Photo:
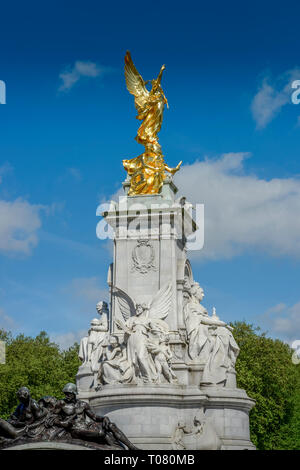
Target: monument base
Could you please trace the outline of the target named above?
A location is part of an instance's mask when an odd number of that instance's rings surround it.
[[[114,446],[100,445],[90,442],[85,442],[78,440],[73,440],[72,442],[63,440],[59,441],[33,440],[22,440],[22,439],[16,442],[7,443],[5,447],[1,448],[1,450],[10,450],[14,451],[19,450],[48,450],[61,450],[65,451],[74,450],[93,450],[102,451],[100,450],[109,451],[117,451],[124,450],[120,447]]]
[[[247,449],[256,450],[250,439],[249,430],[249,412],[256,402],[249,398],[244,390],[215,387],[200,388],[196,386],[172,385],[168,384],[118,385],[107,385],[97,392],[80,392],[79,398],[88,402],[97,414],[106,415],[119,427],[138,448],[148,450],[185,450],[209,449],[240,450]],[[195,428],[193,424],[200,409],[205,409],[201,425]]]

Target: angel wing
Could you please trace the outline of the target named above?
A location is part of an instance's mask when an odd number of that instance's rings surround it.
[[[154,297],[150,305],[149,310],[149,318],[156,318],[162,320],[166,318],[169,312],[171,306],[172,300],[172,291],[171,282],[162,287]]]
[[[149,91],[146,89],[144,80],[139,73],[134,65],[129,51],[127,51],[125,57],[125,77],[128,91],[135,96],[135,105],[138,111],[140,111],[140,108],[143,108],[148,100],[149,96]]]
[[[135,306],[133,301],[126,292],[116,287],[115,286],[113,293],[115,297],[116,297],[118,301],[118,305],[125,323],[130,317],[135,315]]]

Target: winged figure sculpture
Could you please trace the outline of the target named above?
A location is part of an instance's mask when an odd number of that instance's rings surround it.
[[[152,299],[148,305],[144,303],[137,303],[124,291],[116,287],[114,289],[114,296],[117,298],[118,304],[122,317],[115,319],[119,327],[125,331],[127,328],[128,321],[132,318],[142,317],[147,323],[154,323],[158,321],[158,324],[164,325],[168,328],[167,322],[162,321],[168,316],[172,302],[172,291],[171,282],[163,286]]]
[[[125,59],[125,78],[128,91],[135,96],[135,106],[138,112],[137,119],[142,122],[138,130],[136,138],[137,142],[145,146],[145,152],[137,157],[129,160],[123,160],[123,165],[125,169],[131,177],[128,195],[149,194],[156,194],[160,192],[163,182],[166,177],[165,170],[174,175],[179,169],[182,161],[174,168],[169,167],[164,161],[160,144],[159,144],[157,135],[161,128],[163,117],[164,106],[169,105],[161,86],[161,80],[165,65],[161,67],[158,78],[151,80],[152,87],[150,92],[146,87],[148,81],[144,81],[142,77],[137,70],[133,62],[129,51],[126,52]]]
[[[162,373],[168,382],[176,379],[170,368],[170,359],[172,355],[166,343],[169,332],[168,324],[163,320],[168,316],[172,302],[172,288],[170,283],[161,288],[148,305],[136,303],[127,293],[117,288],[114,289],[114,294],[117,299],[119,308],[121,315],[115,321],[119,328],[124,331],[125,335],[124,339],[126,346],[127,359],[129,367],[131,370],[131,377],[139,378],[145,382],[157,382]]]

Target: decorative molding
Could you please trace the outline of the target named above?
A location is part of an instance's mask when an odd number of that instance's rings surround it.
[[[142,274],[147,274],[151,270],[156,271],[157,269],[154,262],[155,260],[155,251],[153,246],[149,240],[141,239],[137,241],[137,243],[132,252],[132,271],[136,271]]]

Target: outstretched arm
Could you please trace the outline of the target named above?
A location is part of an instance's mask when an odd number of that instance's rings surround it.
[[[165,65],[163,65],[160,70],[159,74],[157,78],[157,83],[160,85],[162,77],[162,74],[165,69]]]
[[[182,161],[180,161],[178,165],[174,168],[169,167],[167,164],[164,164],[165,168],[165,170],[172,174],[173,175],[179,170],[182,163]]]
[[[212,319],[208,317],[209,318],[201,319],[201,321],[202,323],[210,326],[226,326],[226,323],[220,320],[212,320]]]
[[[85,414],[91,419],[96,422],[102,423],[105,426],[103,427],[107,427],[109,425],[110,421],[108,417],[104,416],[100,416],[95,413],[87,403],[85,405]]]

